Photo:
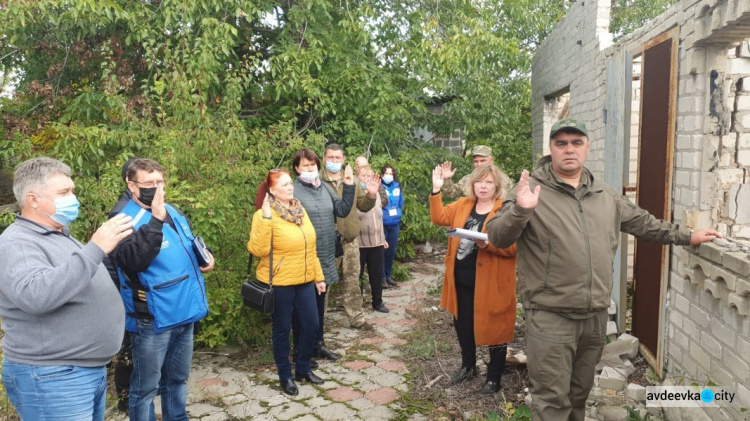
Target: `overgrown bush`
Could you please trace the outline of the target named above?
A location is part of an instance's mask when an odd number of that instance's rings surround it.
[[[389,161],[399,170],[406,198],[399,258],[413,257],[415,243],[444,239],[444,229],[430,223],[427,207],[432,166],[451,158],[463,174],[470,169],[469,161],[410,138],[413,128],[434,123],[437,131],[466,130],[470,144],[486,140],[496,148],[499,161],[524,163],[530,155],[528,70],[530,54],[516,31],[497,29],[497,19],[543,29],[559,17],[563,5],[539,8],[529,3],[538,13],[519,13],[527,2],[495,2],[482,7],[460,2],[440,4],[449,13],[433,14],[433,8],[398,3],[366,2],[344,6],[320,0],[289,2],[218,1],[160,2],[10,1],[0,9],[0,86],[14,85],[12,97],[0,96],[0,160],[5,170],[38,155],[54,156],[71,166],[82,206],[80,219],[72,226],[74,236],[85,241],[104,220],[125,186],[119,172],[129,156],[156,158],[166,169],[168,201],[181,208],[214,251],[218,268],[206,277],[212,310],[198,339],[212,347],[228,342],[251,344],[267,340],[266,320],[242,307],[238,292],[247,268],[247,243],[256,187],[269,169],[290,166],[292,153],[305,145],[321,153],[326,140],[343,143],[350,158],[367,151],[376,168]],[[425,92],[452,99],[443,117],[431,115],[426,106],[433,98]],[[12,221],[12,215],[2,215],[0,225]],[[532,28],[532,39],[542,32]]]

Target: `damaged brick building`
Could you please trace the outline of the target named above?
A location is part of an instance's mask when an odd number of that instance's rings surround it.
[[[539,156],[548,153],[547,135],[553,122],[569,114],[585,120],[592,138],[588,167],[594,174],[660,218],[694,228],[718,228],[728,239],[696,247],[665,246],[635,241],[624,234],[614,266],[615,282],[612,296],[617,306],[616,329],[622,333],[632,321],[632,334],[640,339],[642,354],[668,384],[716,384],[738,393],[732,405],[705,411],[706,419],[746,419],[750,398],[750,0],[682,0],[638,30],[614,42],[609,30],[611,0],[578,0],[535,54],[532,71],[532,112],[534,151]],[[668,418],[682,417],[677,408],[666,413]]]

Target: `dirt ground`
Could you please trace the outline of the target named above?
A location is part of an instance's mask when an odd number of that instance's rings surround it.
[[[487,347],[478,347],[478,356],[485,364],[480,363],[479,376],[458,386],[451,385],[449,379],[461,366],[460,350],[450,314],[439,308],[441,277],[433,290],[428,291],[423,300],[411,313],[418,321],[410,341],[422,345],[413,347],[414,352],[408,353],[406,358],[412,377],[411,395],[415,412],[419,412],[431,419],[471,420],[488,419],[527,419],[524,399],[529,393],[530,386],[526,365],[506,365],[502,377],[502,392],[490,397],[481,396],[476,393],[485,383],[486,363],[490,361]],[[419,253],[410,265],[413,274],[433,274],[436,266],[443,265],[444,250],[435,250],[431,253]],[[518,310],[515,340],[507,345],[513,354],[526,351],[526,340],[522,309]],[[648,379],[649,365],[639,356],[633,361],[637,371],[629,377],[629,382],[644,385],[652,384]]]
[[[522,405],[529,386],[528,374],[524,365],[514,366],[506,365],[501,382],[501,393],[490,397],[477,395],[477,391],[485,384],[486,364],[489,360],[488,347],[478,347],[478,354],[480,371],[478,376],[459,385],[451,385],[449,378],[461,367],[461,356],[451,316],[443,310],[439,310],[440,290],[442,283],[442,275],[436,279],[435,289],[428,291],[420,304],[411,311],[413,317],[418,321],[410,340],[414,352],[407,353],[406,359],[413,377],[410,395],[414,402],[415,412],[419,412],[431,419],[504,419],[509,415],[509,411]],[[432,253],[419,253],[410,265],[413,274],[435,275],[435,266],[440,266],[443,262],[444,250],[436,250]],[[525,349],[525,332],[523,323],[517,323],[515,340],[507,345],[515,353]]]

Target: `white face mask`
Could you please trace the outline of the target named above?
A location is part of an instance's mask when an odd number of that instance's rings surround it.
[[[318,178],[320,174],[316,171],[301,171],[299,177],[301,180],[311,184],[314,184]]]
[[[382,181],[387,184],[390,184],[394,179],[393,175],[389,174],[386,174],[382,176]]]

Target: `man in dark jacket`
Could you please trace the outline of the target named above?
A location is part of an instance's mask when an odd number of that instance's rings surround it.
[[[130,382],[130,377],[132,373],[132,357],[130,336],[125,330],[122,346],[120,351],[114,359],[114,378],[115,388],[117,395],[117,404],[120,411],[127,413],[129,402],[128,398]],[[132,194],[126,187],[120,199],[109,214],[109,218],[116,216],[119,212],[131,198]],[[119,291],[119,279],[116,267],[110,258],[106,256],[104,263],[114,283]],[[137,158],[130,158],[123,166],[121,172],[123,181],[127,184],[127,174],[131,164]]]
[[[518,249],[517,265],[521,298],[526,314],[527,350],[532,399],[532,418],[538,420],[584,420],[585,403],[594,381],[595,367],[600,360],[605,342],[607,314],[612,286],[612,264],[622,230],[640,239],[665,244],[695,245],[718,238],[719,234],[713,229],[690,231],[668,222],[659,220],[598,180],[584,167],[590,146],[587,130],[583,122],[569,117],[554,124],[550,134],[551,161],[538,167],[531,176],[524,170],[517,186],[507,197],[501,210],[488,224],[489,239],[497,248],[504,248],[516,242]]]
[[[208,305],[202,273],[210,272],[215,265],[211,255],[202,268],[191,246],[194,238],[187,218],[174,207],[164,202],[165,181],[163,168],[155,161],[148,159],[136,159],[128,170],[128,187],[132,198],[120,209],[115,211],[133,217],[135,233],[121,242],[111,255],[118,268],[122,297],[126,312],[126,328],[130,334],[132,345],[133,371],[130,384],[129,413],[132,420],[155,420],[153,400],[158,391],[161,395],[163,417],[170,420],[187,419],[186,409],[187,383],[192,359],[194,323],[207,315]]]
[[[363,309],[364,304],[359,286],[359,273],[360,267],[358,238],[360,230],[360,223],[358,215],[355,209],[366,212],[372,209],[376,202],[380,181],[376,180],[366,180],[366,190],[355,188],[355,205],[346,217],[337,219],[337,231],[343,238],[343,248],[344,254],[339,259],[342,267],[343,305],[351,326],[359,329],[372,330],[372,326],[365,321]],[[326,146],[324,157],[324,167],[320,172],[320,179],[329,185],[341,199],[343,191],[343,168],[345,160],[343,149],[340,145],[332,143]],[[360,185],[360,180],[355,178],[354,187]]]

